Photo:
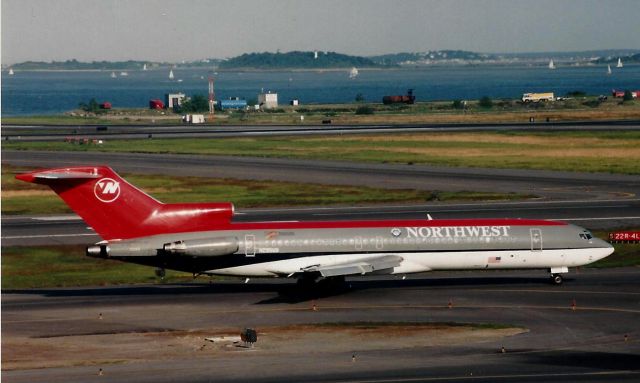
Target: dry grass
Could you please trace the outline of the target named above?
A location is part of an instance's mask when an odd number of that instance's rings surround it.
[[[231,341],[205,342],[203,338],[213,336],[238,337],[238,333],[223,329],[212,328],[188,331],[132,332],[98,335],[76,335],[48,338],[32,338],[9,334],[3,336],[3,350],[6,354],[2,361],[2,370],[20,370],[24,369],[100,365],[118,363],[166,360],[220,357],[229,352],[242,353],[248,349]],[[314,345],[312,352],[349,353],[357,343],[359,350],[381,350],[466,344],[498,340],[507,336],[511,336],[527,331],[521,328],[509,327],[495,329],[477,328],[473,325],[403,325],[399,323],[397,325],[362,328],[347,325],[326,327],[310,325],[288,326],[275,326],[260,328],[258,342],[252,351],[266,356],[279,355],[293,355],[309,351],[309,345]],[[101,324],[108,326],[111,321],[107,315]],[[97,322],[97,318],[84,318],[85,323]]]

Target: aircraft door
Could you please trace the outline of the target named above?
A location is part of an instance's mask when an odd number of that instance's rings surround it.
[[[532,228],[530,229],[531,241],[531,250],[534,251],[542,251],[543,247],[543,243],[541,231],[539,228]]]
[[[246,234],[245,237],[245,255],[248,257],[254,257],[255,255],[255,236],[250,234]]]
[[[377,236],[375,240],[375,244],[376,250],[383,250],[384,245],[383,238],[384,237],[378,236]]]
[[[355,240],[355,249],[358,250],[362,250],[363,248],[363,242],[362,237],[356,237]]]

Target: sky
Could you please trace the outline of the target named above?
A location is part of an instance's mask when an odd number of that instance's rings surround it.
[[[29,60],[45,61],[75,59],[82,61],[105,60],[140,60],[176,62],[206,58],[223,58],[251,52],[305,50],[334,51],[347,54],[364,55],[451,49],[490,53],[568,51],[607,49],[640,49],[640,0],[303,0],[37,0],[1,0],[1,60],[4,65]]]

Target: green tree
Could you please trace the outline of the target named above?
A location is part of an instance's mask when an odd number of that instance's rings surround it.
[[[355,112],[356,115],[370,115],[374,114],[374,109],[371,107],[367,105],[362,105],[357,108]]]
[[[99,105],[95,98],[93,98],[88,102],[90,103],[80,102],[79,105],[80,109],[81,109],[87,112],[94,112],[94,113],[99,111]]]
[[[364,102],[365,100],[364,95],[361,93],[357,93],[355,97],[355,101],[358,102]]]
[[[460,100],[454,100],[452,103],[452,108],[455,109],[463,109],[464,106],[462,101]]]
[[[183,104],[173,110],[177,113],[190,113],[207,112],[209,109],[209,104],[208,100],[205,96],[201,95],[195,95],[181,103]]]
[[[493,102],[490,97],[486,96],[483,96],[479,101],[478,105],[482,108],[489,109],[493,107]]]
[[[625,90],[623,97],[623,102],[628,102],[633,100],[633,96],[631,91],[629,90]]]

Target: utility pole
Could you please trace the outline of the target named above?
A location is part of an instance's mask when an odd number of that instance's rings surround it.
[[[215,103],[214,82],[214,78],[209,76],[208,80],[209,86],[209,111],[210,117],[208,119],[213,120],[214,115]]]

